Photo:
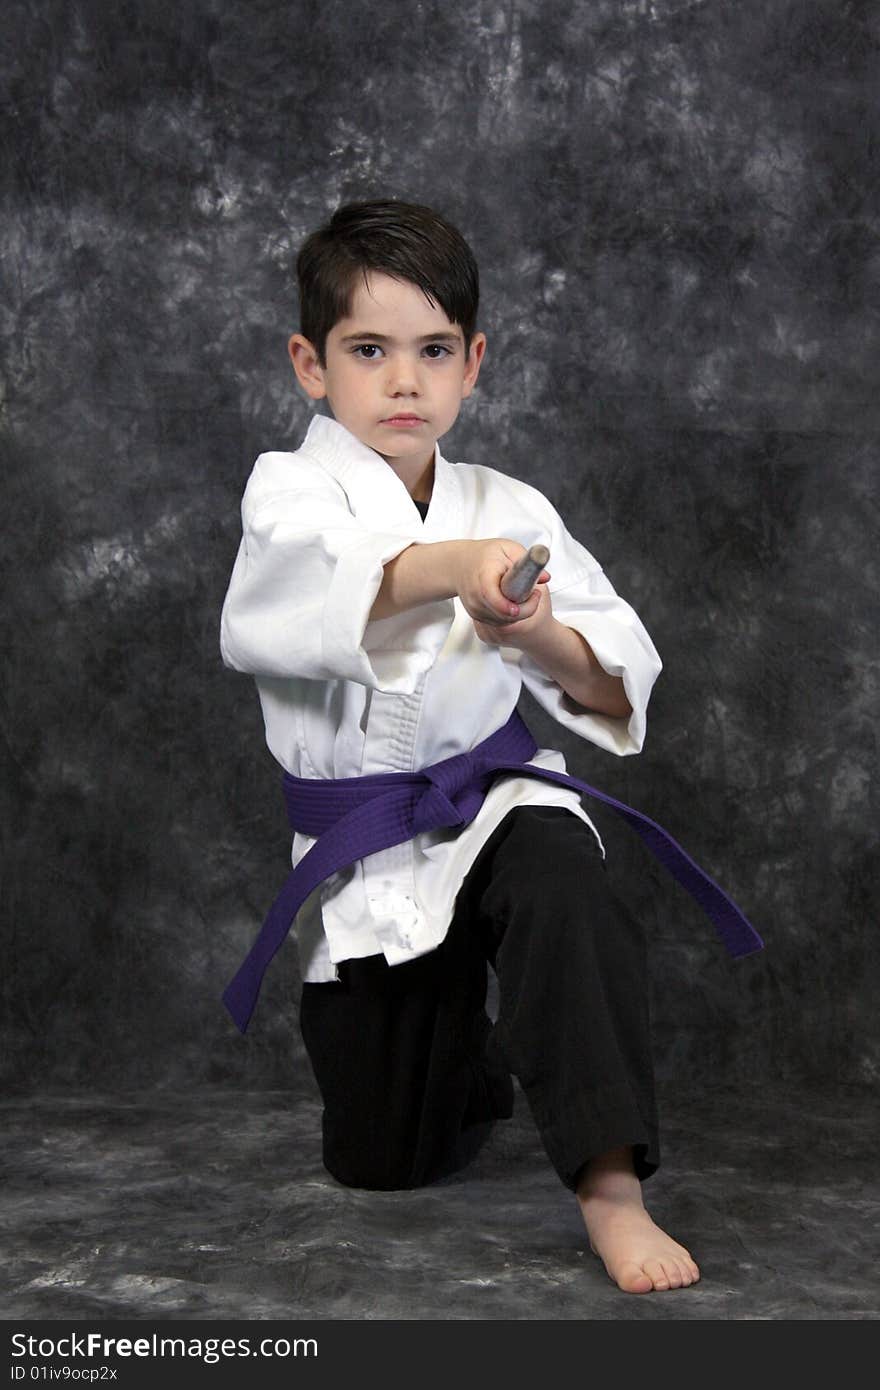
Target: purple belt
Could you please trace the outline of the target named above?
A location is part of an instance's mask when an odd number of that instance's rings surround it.
[[[317,840],[289,875],[268,914],[249,953],[223,995],[223,1001],[240,1031],[245,1033],[255,1007],[265,971],[290,930],[296,914],[310,893],[331,874],[369,855],[404,842],[425,831],[467,825],[475,818],[495,777],[507,774],[525,775],[564,786],[609,805],[632,826],[651,851],[706,912],[731,956],[742,957],[763,948],[762,939],[729,896],[703,871],[663,828],[641,813],[572,776],[530,765],[538,746],[516,710],[505,725],[467,753],[455,755],[415,773],[393,773],[343,779],[302,779],[284,773],[283,788],[290,826]]]

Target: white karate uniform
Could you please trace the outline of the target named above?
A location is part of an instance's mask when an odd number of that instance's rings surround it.
[[[295,777],[343,778],[375,773],[410,772],[471,748],[507,722],[523,686],[565,727],[619,756],[638,752],[643,745],[647,701],[662,664],[634,609],[617,596],[596,560],[568,532],[551,503],[534,487],[488,467],[448,462],[436,448],[433,494],[425,523],[393,468],[333,419],[316,416],[299,451],[261,453],[245,489],[242,505],[243,536],[221,614],[221,652],[225,665],[256,677],[269,750]],[[439,946],[449,928],[457,890],[483,844],[508,811],[526,804],[565,806],[594,829],[575,792],[527,777],[505,776],[494,783],[473,823],[461,830],[427,832],[332,875],[302,906],[296,924],[302,979],[319,982],[337,979],[336,963],[382,953],[392,966]],[[519,650],[481,643],[459,599],[432,602],[382,620],[368,620],[387,562],[413,543],[495,537],[549,545],[550,594],[555,617],[583,635],[606,670],[621,677],[633,711],[627,720],[584,711]],[[566,771],[561,753],[541,748],[532,761],[539,766]],[[296,832],[291,860],[295,865],[314,841]]]

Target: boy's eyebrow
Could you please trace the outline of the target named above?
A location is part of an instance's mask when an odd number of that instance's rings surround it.
[[[420,336],[417,341],[423,344],[431,343],[452,344],[461,344],[461,338],[457,333],[441,331]],[[344,344],[359,341],[367,340],[381,344],[394,341],[387,335],[365,331],[345,335],[340,341]]]

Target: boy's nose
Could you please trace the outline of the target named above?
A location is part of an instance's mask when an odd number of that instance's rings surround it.
[[[420,388],[419,375],[416,364],[409,359],[404,357],[390,360],[387,382],[389,394],[396,395],[403,395],[418,394]]]

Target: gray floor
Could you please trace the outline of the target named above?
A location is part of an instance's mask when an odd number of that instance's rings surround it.
[[[701,1319],[874,1319],[880,1310],[877,1237],[877,1100],[862,1092],[727,1094],[662,1100],[665,1165],[645,1190],[652,1210],[698,1256],[704,1280],[691,1290],[637,1297],[618,1293],[587,1246],[575,1204],[548,1166],[521,1094],[513,1120],[499,1128],[468,1171],[421,1192],[379,1194],[345,1190],[325,1173],[319,1160],[319,1105],[309,1082],[301,1092],[45,1096],[9,1100],[1,1106],[6,1170],[2,1193],[3,1268],[0,1313],[4,1319],[445,1319],[466,1320]]]

